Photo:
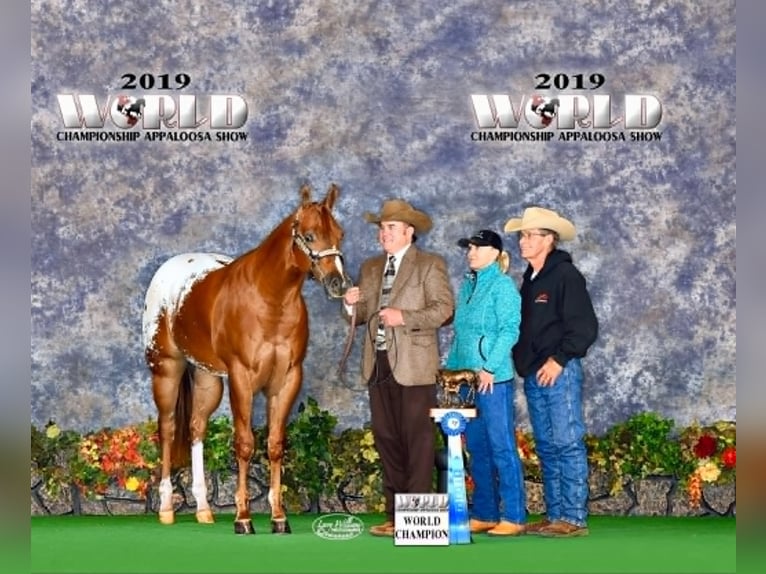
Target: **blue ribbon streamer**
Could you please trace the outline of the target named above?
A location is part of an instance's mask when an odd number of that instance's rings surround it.
[[[465,484],[465,473],[463,461],[462,444],[460,436],[465,429],[467,419],[460,413],[453,410],[444,415],[441,421],[441,426],[447,436],[448,464],[449,525],[449,538],[450,544],[466,544],[472,542],[469,525],[468,506]]]

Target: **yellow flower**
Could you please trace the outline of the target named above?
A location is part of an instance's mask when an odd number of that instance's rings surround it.
[[[373,446],[374,444],[374,438],[371,431],[367,430],[364,434],[360,442],[362,446]]]
[[[720,468],[712,461],[707,460],[707,461],[700,464],[698,468],[699,475],[702,480],[706,482],[711,483],[715,482],[719,477],[721,473]]]
[[[59,427],[54,423],[50,424],[46,427],[46,434],[47,438],[51,439],[55,439],[59,436],[61,432]]]
[[[134,492],[139,489],[140,483],[139,479],[134,476],[130,476],[125,482],[125,489],[129,491]]]
[[[367,448],[362,450],[362,457],[366,460],[370,462],[374,462],[379,459],[379,455],[376,449],[372,448]]]

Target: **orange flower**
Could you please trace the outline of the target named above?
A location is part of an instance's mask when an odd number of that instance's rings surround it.
[[[701,479],[698,471],[695,471],[689,479],[687,489],[689,497],[689,501],[692,508],[698,508],[700,505],[702,496]]]
[[[472,493],[475,487],[475,484],[471,476],[466,474],[465,479],[465,485],[467,493]]]

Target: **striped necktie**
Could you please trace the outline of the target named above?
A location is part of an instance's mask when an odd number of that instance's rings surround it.
[[[396,272],[395,265],[395,255],[389,255],[387,265],[383,277],[382,284],[382,288],[380,300],[380,309],[385,308],[388,304],[391,290],[393,285]],[[377,350],[386,350],[386,345],[385,328],[382,321],[379,321],[375,341]]]

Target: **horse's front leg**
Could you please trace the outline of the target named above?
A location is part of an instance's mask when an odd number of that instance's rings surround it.
[[[252,432],[251,419],[253,392],[251,382],[251,375],[247,369],[239,365],[229,369],[230,404],[232,412],[234,437],[234,448],[238,466],[237,485],[235,496],[236,513],[234,526],[236,534],[255,534],[251,518],[249,496],[247,487],[249,466],[254,450],[254,437]]]
[[[206,434],[209,418],[219,405],[222,397],[223,383],[220,377],[206,372],[198,368],[194,374],[193,404],[192,408],[191,429],[192,492],[197,504],[196,518],[198,523],[214,523],[214,517],[207,498],[207,487],[205,478],[203,454],[203,442]]]
[[[267,396],[269,425],[268,436],[268,453],[270,472],[270,486],[268,498],[271,508],[272,533],[292,533],[283,507],[281,488],[282,467],[287,419],[301,385],[302,375],[302,368],[299,364],[287,370],[283,386]]]

